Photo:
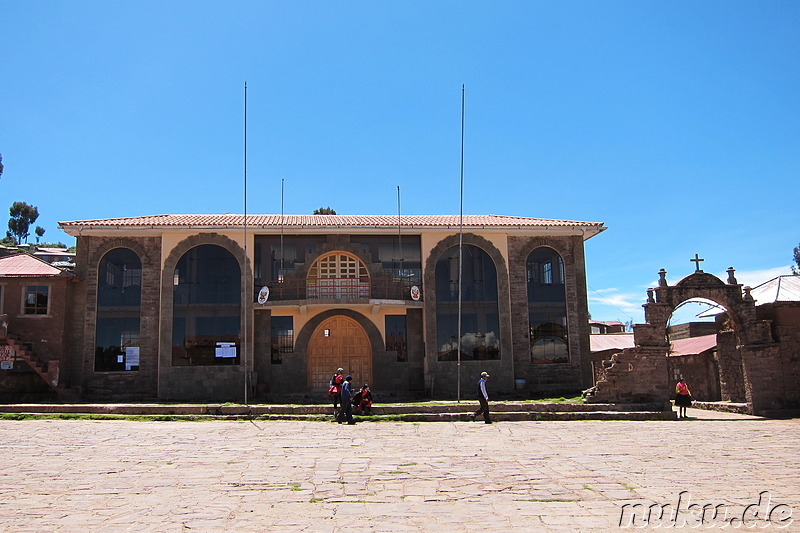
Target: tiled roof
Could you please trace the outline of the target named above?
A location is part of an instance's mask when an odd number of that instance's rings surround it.
[[[596,352],[614,349],[621,350],[625,348],[629,348],[634,347],[634,333],[618,333],[616,334],[594,334],[590,335],[590,352]]]
[[[247,227],[329,228],[370,227],[387,228],[400,226],[407,228],[457,228],[460,224],[459,215],[404,215],[400,216],[392,215],[267,215],[247,214]],[[166,228],[171,227],[194,228],[244,227],[244,216],[239,214],[188,215],[159,215],[135,217],[60,222],[59,227],[68,233],[83,229],[120,228]],[[603,223],[493,215],[463,215],[463,226],[471,228],[515,228],[536,227],[583,228],[595,234],[604,230]]]
[[[48,263],[32,256],[26,253],[20,253],[0,258],[0,276],[9,277],[38,277],[59,276],[63,274],[63,271],[52,266]]]
[[[599,324],[607,326],[624,326],[624,323],[617,321],[600,321],[590,320],[589,323],[592,324]]]
[[[708,335],[693,337],[672,341],[669,356],[677,356],[699,354],[717,346],[717,337],[715,333]]]

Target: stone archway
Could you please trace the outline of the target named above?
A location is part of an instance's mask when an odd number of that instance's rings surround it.
[[[334,315],[322,321],[314,330],[308,344],[308,355],[307,370],[308,388],[313,394],[326,391],[333,372],[339,367],[344,368],[346,374],[353,376],[353,384],[368,383],[372,382],[372,349],[370,339],[362,326],[353,319],[343,315]]]
[[[751,412],[756,413],[773,406],[784,393],[775,389],[775,374],[780,372],[780,361],[778,345],[772,338],[769,323],[756,318],[755,303],[747,287],[743,288],[735,279],[734,270],[729,268],[727,283],[699,269],[673,286],[668,285],[665,269],[659,272],[659,287],[647,290],[648,299],[645,305],[645,323],[633,326],[635,347],[626,349],[612,356],[611,360],[603,362],[603,375],[588,395],[591,402],[632,402],[641,401],[668,402],[672,388],[667,369],[667,352],[669,348],[667,337],[668,320],[678,306],[693,298],[704,298],[725,306],[734,330],[736,353],[742,360],[731,359],[720,364],[729,364],[728,373],[741,373],[745,397]]]

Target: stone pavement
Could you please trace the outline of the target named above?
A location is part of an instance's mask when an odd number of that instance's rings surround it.
[[[800,420],[768,420],[749,416],[689,409],[692,419],[671,421],[502,422],[489,425],[468,422],[438,423],[366,422],[351,426],[320,422],[268,421],[155,422],[54,420],[0,421],[0,531],[159,531],[237,532],[290,531],[334,532],[357,529],[368,531],[511,531],[618,531],[622,512],[623,526],[695,526],[703,505],[720,507],[704,526],[751,526],[764,531],[800,531]],[[655,504],[666,512],[660,522],[654,512],[648,520],[642,509]]]

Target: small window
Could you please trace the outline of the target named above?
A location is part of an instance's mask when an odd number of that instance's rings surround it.
[[[293,317],[275,316],[271,318],[271,364],[282,364],[282,353],[293,353]]]
[[[27,315],[48,315],[49,293],[49,286],[27,286],[25,289],[23,313]]]
[[[407,362],[407,340],[406,319],[406,315],[388,315],[385,317],[386,351],[392,351],[396,352],[398,362]]]

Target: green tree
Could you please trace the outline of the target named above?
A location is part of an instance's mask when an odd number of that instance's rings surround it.
[[[23,239],[27,242],[27,238],[29,234],[30,225],[35,222],[39,215],[37,207],[29,205],[24,202],[14,202],[9,210],[11,217],[8,224],[9,230],[9,234],[13,236],[18,243],[22,243]]]
[[[4,167],[2,163],[2,154],[0,154],[0,177],[2,177]]]
[[[798,275],[800,275],[800,245],[796,246],[793,251],[794,256],[794,260],[797,266],[792,265],[792,270],[793,274]]]
[[[321,208],[323,207],[316,209],[315,209],[313,213],[315,215],[337,215],[336,211],[329,207]]]
[[[35,231],[37,245],[38,243],[39,245],[40,239],[45,233],[45,229],[39,226],[36,226]]]

